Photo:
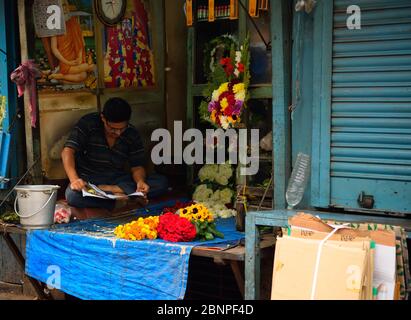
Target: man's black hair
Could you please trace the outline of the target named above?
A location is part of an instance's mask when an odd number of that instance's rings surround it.
[[[131,108],[127,101],[121,98],[116,97],[114,98],[110,98],[104,105],[102,114],[103,114],[106,120],[110,122],[117,123],[128,121],[130,120],[131,114]]]

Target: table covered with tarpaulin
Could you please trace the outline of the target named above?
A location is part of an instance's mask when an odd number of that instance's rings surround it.
[[[160,239],[153,240],[131,241],[116,238],[113,232],[117,225],[127,223],[141,216],[160,214],[163,208],[173,206],[176,201],[169,201],[137,210],[132,213],[117,217],[80,221],[64,225],[57,225],[45,230],[32,230],[27,233],[26,258],[26,273],[32,277],[57,288],[69,294],[82,299],[113,300],[170,300],[183,299],[185,294],[188,275],[190,253],[194,246],[215,246],[237,242],[244,238],[244,233],[236,231],[234,218],[217,220],[217,229],[224,233],[224,239],[219,238],[209,241],[203,241],[179,243],[166,242]]]

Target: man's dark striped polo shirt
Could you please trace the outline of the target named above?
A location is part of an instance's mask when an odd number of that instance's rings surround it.
[[[140,166],[144,166],[144,147],[140,136],[136,128],[131,125],[122,133],[112,148],[109,147],[105,136],[104,126],[99,113],[92,113],[82,117],[73,129],[64,146],[72,148],[76,151],[76,169],[78,174],[82,177],[97,174],[109,174],[130,172],[127,168]]]

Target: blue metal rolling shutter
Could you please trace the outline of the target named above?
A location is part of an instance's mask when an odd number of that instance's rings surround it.
[[[332,96],[331,141],[331,205],[353,208],[358,208],[357,198],[361,190],[375,197],[375,209],[393,211],[411,212],[411,0],[366,0],[358,1],[362,12],[362,30],[349,30],[346,26],[347,8],[354,1],[334,0],[333,59]]]

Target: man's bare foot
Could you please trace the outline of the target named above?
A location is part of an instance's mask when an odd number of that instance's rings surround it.
[[[128,201],[128,204],[133,206],[134,205],[138,205],[143,207],[147,206],[149,202],[147,198],[145,197],[130,197]]]
[[[120,197],[115,200],[124,200],[124,201],[128,200],[128,196],[126,194],[122,193],[114,193],[114,195]]]
[[[117,215],[130,211],[145,207],[148,203],[148,199],[141,197],[132,197],[127,200],[127,201],[123,202],[123,200],[119,201],[116,201],[116,206],[114,210],[112,211],[112,215]]]
[[[102,190],[102,191],[109,192],[113,193],[114,194],[116,190],[113,189],[115,189],[114,186],[110,185],[98,185],[98,188]]]

